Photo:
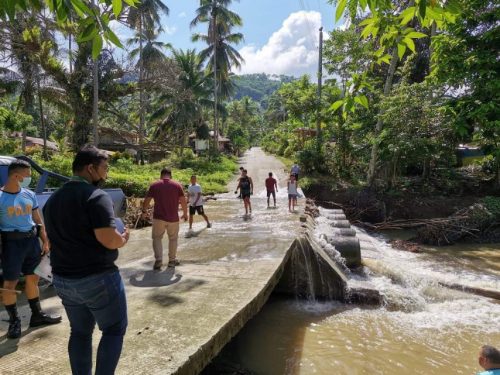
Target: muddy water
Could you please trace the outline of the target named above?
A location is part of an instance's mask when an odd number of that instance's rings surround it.
[[[225,349],[222,355],[252,373],[265,374],[473,374],[480,370],[477,361],[478,348],[485,343],[500,347],[500,301],[454,291],[440,286],[438,282],[463,284],[469,286],[500,290],[500,244],[486,245],[466,245],[437,249],[428,247],[421,255],[394,250],[382,236],[374,237],[360,231],[359,235],[362,240],[363,256],[373,268],[366,268],[367,275],[363,276],[384,295],[385,307],[371,308],[334,302],[313,302],[289,300],[273,297],[264,308]],[[326,217],[319,217],[316,236],[328,227]],[[349,275],[355,279],[358,275]]]

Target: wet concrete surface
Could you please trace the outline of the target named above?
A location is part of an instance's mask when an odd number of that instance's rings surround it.
[[[253,212],[251,217],[245,217],[242,203],[234,194],[236,180],[229,184],[229,193],[217,196],[217,200],[206,202],[205,211],[213,223],[213,228],[207,229],[202,217],[196,217],[192,232],[187,236],[187,223],[181,225],[178,256],[182,264],[174,269],[163,267],[161,271],[151,271],[153,263],[150,228],[133,231],[129,243],[120,251],[119,264],[126,287],[129,312],[129,325],[117,374],[197,374],[265,303],[278,280],[290,247],[300,228],[299,215],[288,213],[286,189],[286,172],[282,163],[257,148],[252,148],[241,161],[254,181]],[[5,311],[0,312],[0,373],[5,374],[70,374],[66,347],[69,336],[69,325],[59,300],[50,286],[43,293],[42,305],[47,312],[63,314],[63,324],[32,330],[28,329],[29,311],[24,299],[20,299],[24,335],[18,340],[8,340],[5,336],[7,328]],[[270,171],[279,179],[278,209],[267,209],[264,181]],[[94,337],[94,347],[98,343],[100,332],[96,330]],[[299,199],[298,211],[303,211],[305,201]]]

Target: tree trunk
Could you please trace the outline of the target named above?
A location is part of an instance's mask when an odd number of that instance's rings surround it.
[[[98,121],[98,92],[99,88],[98,77],[98,55],[93,61],[93,70],[92,74],[93,82],[93,99],[92,112],[93,134],[93,143],[97,148],[99,144]],[[91,5],[95,6],[95,0],[93,0]]]
[[[93,99],[92,112],[93,134],[93,143],[97,148],[99,144],[98,115],[98,91],[99,87],[98,80],[98,57],[93,62]]]
[[[69,33],[68,44],[68,51],[69,69],[69,73],[72,74],[73,70],[72,52],[72,35],[73,34]]]
[[[371,156],[367,178],[367,183],[369,187],[373,186],[376,175],[377,169],[379,146],[377,139],[381,132],[383,128],[383,123],[380,116],[376,123],[375,134],[375,139],[373,145],[372,144]],[[392,54],[391,62],[385,84],[384,89],[383,95],[384,97],[389,95],[392,89],[393,80],[397,65],[399,60],[397,48],[395,47]]]
[[[218,154],[219,150],[219,145],[218,138],[219,140],[218,117],[218,100],[217,69],[217,61],[218,39],[219,39],[217,31],[217,23],[216,12],[212,10],[213,34],[214,32],[213,39],[214,46],[213,57],[214,83],[214,137],[215,153]]]
[[[34,98],[33,75],[33,67],[28,63],[23,63],[21,69],[22,69],[25,82],[24,83],[24,90],[23,94],[24,102],[23,111],[28,114],[35,118],[36,116],[34,105],[35,98]],[[26,129],[23,129],[22,136],[22,152],[25,153],[26,151]]]
[[[139,116],[139,147],[138,154],[141,165],[144,165],[144,155],[143,151],[144,137],[145,117],[144,112],[144,94],[143,81],[144,77],[143,56],[142,57],[143,51],[142,28],[142,14],[139,21],[139,97],[140,101]]]
[[[38,75],[37,79],[37,83],[38,99],[39,103],[40,121],[42,133],[43,141],[43,151],[42,155],[44,160],[48,160],[47,145],[47,134],[43,110],[43,104],[40,89],[40,79]]]
[[[89,142],[89,137],[91,130],[91,122],[92,106],[90,102],[85,100],[79,95],[79,91],[80,90],[76,89],[77,93],[74,93],[70,100],[70,104],[72,108],[74,115],[74,121],[72,139],[73,147],[74,151],[78,151],[81,147]]]

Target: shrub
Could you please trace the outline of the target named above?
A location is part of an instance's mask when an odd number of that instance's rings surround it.
[[[494,215],[496,219],[500,219],[500,197],[486,196],[487,197],[483,198],[483,202],[488,211]]]

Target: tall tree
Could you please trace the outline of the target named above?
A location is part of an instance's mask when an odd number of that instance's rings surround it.
[[[242,20],[240,16],[227,8],[233,2],[230,0],[200,0],[200,6],[196,11],[196,16],[191,23],[191,27],[194,27],[201,22],[208,23],[207,35],[198,33],[192,36],[193,41],[203,41],[208,44],[207,48],[201,51],[200,55],[203,60],[210,58],[208,66],[209,70],[213,73],[214,81],[214,132],[215,144],[218,144],[219,131],[218,116],[218,104],[220,94],[228,96],[227,84],[230,70],[232,66],[240,67],[242,58],[236,49],[230,44],[236,44],[243,40],[243,34],[231,32],[233,27],[242,25]],[[225,91],[221,91],[223,87],[222,82],[226,82]]]
[[[156,28],[161,29],[161,14],[169,15],[169,8],[164,4],[162,0],[144,0],[136,7],[130,7],[128,12],[127,23],[132,27],[137,30],[137,35],[139,46],[139,84],[140,107],[139,110],[139,156],[142,164],[144,161],[142,149],[144,141],[145,119],[145,113],[144,109],[145,105],[144,82],[143,45],[148,35],[151,36]]]
[[[156,104],[158,109],[152,114],[152,119],[158,122],[155,138],[164,139],[168,137],[181,142],[185,139],[187,135],[201,126],[204,126],[203,115],[203,109],[207,109],[213,106],[213,102],[210,98],[211,93],[210,88],[211,80],[203,68],[203,64],[195,50],[187,50],[187,51],[172,49],[173,59],[178,69],[178,78],[180,85],[179,89],[172,91],[163,91]]]
[[[434,52],[433,57],[434,67],[432,75],[441,84],[448,88],[448,93],[452,97],[449,101],[449,105],[458,116],[458,120],[455,125],[457,132],[463,141],[474,141],[481,145],[486,153],[493,160],[493,164],[496,175],[496,184],[500,187],[500,98],[499,94],[500,82],[499,78],[500,66],[500,61],[498,57],[500,52],[500,26],[498,21],[500,16],[500,7],[499,2],[479,0],[461,0],[460,5],[463,10],[455,23],[450,25],[447,32],[436,35],[433,42]]]

